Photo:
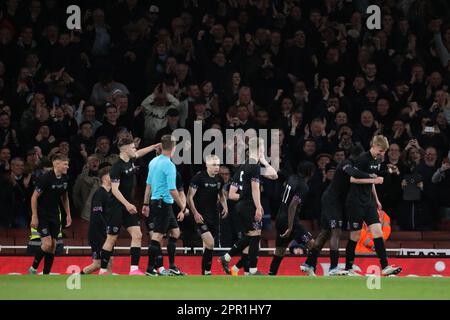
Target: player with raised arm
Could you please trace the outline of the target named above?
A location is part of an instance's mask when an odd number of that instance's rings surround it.
[[[239,167],[239,183],[243,186],[238,196],[237,186],[230,186],[230,199],[240,197],[236,207],[237,213],[241,216],[243,225],[246,232],[245,236],[234,244],[230,251],[218,259],[225,273],[230,274],[229,263],[232,257],[241,253],[249,245],[248,262],[249,260],[249,275],[261,275],[257,268],[257,261],[262,224],[263,209],[261,203],[261,191],[260,186],[261,166],[265,168],[264,176],[270,179],[274,180],[278,178],[277,172],[266,160],[264,154],[264,141],[260,138],[252,137],[249,141],[249,159]]]
[[[383,179],[359,170],[354,167],[354,162],[364,150],[359,146],[355,146],[351,151],[349,159],[343,160],[337,167],[333,178],[330,184],[322,195],[321,200],[321,229],[313,247],[310,251],[307,259],[304,264],[300,267],[302,271],[314,276],[317,263],[317,259],[323,247],[328,240],[330,241],[330,266],[328,274],[329,276],[347,275],[347,271],[338,268],[339,252],[339,244],[344,216],[344,210],[345,200],[351,183],[371,183],[378,184],[382,183]]]
[[[160,144],[156,144],[142,149],[136,150],[135,144],[131,136],[127,136],[118,141],[118,147],[120,152],[119,159],[112,167],[110,171],[111,187],[113,198],[109,220],[107,223],[107,238],[103,246],[101,254],[101,267],[100,274],[106,273],[108,264],[116,241],[122,225],[126,228],[132,238],[130,252],[131,258],[130,275],[145,275],[138,268],[140,258],[142,234],[140,227],[140,219],[133,201],[133,192],[135,184],[135,174],[136,168],[134,164],[135,159],[143,156],[150,152],[160,148]]]

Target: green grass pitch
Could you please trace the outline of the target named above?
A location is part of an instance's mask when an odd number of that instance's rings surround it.
[[[220,276],[202,277],[198,276],[176,277],[141,277],[119,276],[81,276],[80,280],[81,288],[69,290],[66,285],[68,276],[10,276],[0,276],[0,299],[141,299],[204,299],[208,300],[271,299],[288,300],[321,299],[450,299],[450,278],[426,277],[390,277],[380,278],[381,289],[367,289],[367,277],[270,277],[266,276],[254,277],[232,277]]]

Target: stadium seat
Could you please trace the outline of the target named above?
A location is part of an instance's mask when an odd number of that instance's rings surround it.
[[[303,225],[306,229],[310,231],[313,230],[314,230],[314,228],[312,220],[300,220],[301,225]]]
[[[267,240],[267,246],[265,247],[270,248],[275,248],[276,241],[272,239],[271,240]]]
[[[14,238],[9,238],[3,237],[1,238],[0,239],[0,246],[14,246],[15,244]],[[0,252],[0,255],[9,254],[15,254],[15,249],[6,249],[2,248]]]
[[[450,229],[450,221],[442,221],[444,222],[440,222],[437,226],[437,229],[443,231],[448,231],[449,233]]]
[[[391,249],[395,249],[400,248],[401,243],[397,241],[392,241],[388,239],[385,243],[385,247]]]
[[[64,233],[66,234],[67,238],[73,238],[70,236],[71,232],[69,231],[72,231],[73,237],[75,239],[80,239],[87,238],[88,234],[89,224],[89,222],[80,218],[77,218],[72,221],[72,224],[70,228],[64,229]]]
[[[273,230],[263,230],[262,233],[262,238],[267,240],[271,240],[276,238],[276,229],[274,228],[271,229]]]
[[[422,233],[422,239],[425,240],[429,240],[446,241],[450,241],[450,232],[442,231],[425,231],[423,232]]]
[[[8,233],[8,237],[19,238],[28,238],[30,235],[30,230],[28,229],[9,229]]]
[[[450,249],[450,241],[440,241],[435,243],[435,248],[438,249]]]
[[[391,237],[390,235],[390,240],[399,241],[418,241],[422,239],[422,233],[418,231],[399,231],[395,232],[392,232]]]
[[[15,244],[19,246],[19,245],[23,246],[28,244],[29,240],[29,236],[27,235],[28,236],[20,237],[18,236],[14,238]]]
[[[0,228],[0,238],[4,238],[8,237],[8,229],[1,227]]]
[[[428,249],[433,249],[434,247],[434,242],[432,241],[401,241],[401,248],[408,248],[415,249],[413,248]]]
[[[86,246],[89,244],[83,239],[78,239],[74,238],[76,239],[64,239],[64,246]],[[76,249],[72,249],[70,250],[69,251],[69,255],[90,254],[91,251],[89,250]],[[65,250],[64,253],[62,254],[65,254]]]

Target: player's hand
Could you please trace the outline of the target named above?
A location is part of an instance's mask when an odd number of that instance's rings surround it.
[[[126,206],[127,211],[131,214],[136,214],[137,212],[137,211],[136,207],[132,204],[128,203]]]
[[[142,215],[146,217],[149,217],[150,211],[149,212],[149,207],[148,205],[144,205],[142,208]]]
[[[70,215],[67,215],[66,220],[66,226],[64,227],[69,227],[71,225],[72,221],[72,219]]]
[[[198,214],[194,214],[194,218],[196,222],[197,223],[204,224],[204,220],[201,214],[197,213]]]
[[[185,215],[183,211],[180,211],[177,216],[177,221],[181,222],[182,220],[183,222],[184,218]]]
[[[256,209],[255,214],[255,219],[258,223],[259,222],[262,220],[263,213],[263,209],[264,208],[260,207]]]
[[[282,235],[279,236],[282,238],[288,238],[290,235],[292,231],[292,228],[288,228]]]
[[[38,224],[39,224],[37,216],[33,216],[31,220],[30,227],[36,229],[38,228]]]
[[[376,177],[374,180],[374,184],[383,184],[384,180],[384,178],[382,177]]]
[[[378,210],[382,210],[382,206],[381,201],[380,203],[377,199],[377,202],[376,202]]]
[[[222,211],[222,219],[225,219],[228,215],[228,210],[224,208]]]
[[[162,144],[160,143],[156,143],[158,144],[155,144],[152,146],[154,150],[155,150],[160,153],[161,153],[162,149]]]

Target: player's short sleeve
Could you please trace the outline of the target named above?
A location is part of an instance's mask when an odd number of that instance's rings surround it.
[[[366,153],[364,153],[358,157],[355,161],[355,165],[354,166],[358,169],[365,172],[368,172],[369,166],[369,161],[368,157]]]
[[[259,166],[260,165],[251,165],[250,168],[249,177],[251,181],[259,183],[261,182],[260,178],[260,174],[261,170]]]
[[[191,180],[190,185],[193,189],[198,189],[201,184],[201,173],[197,173]]]
[[[110,174],[110,178],[112,183],[118,183],[120,182],[121,170],[122,172],[121,167],[119,162],[117,162],[111,167]]]
[[[148,166],[148,170],[146,182],[147,185],[151,185],[151,175],[150,175],[153,165],[153,161],[152,163],[153,159],[149,164]]]
[[[176,175],[176,187],[178,191],[183,192],[184,190],[183,180],[180,173],[177,170]]]
[[[169,160],[169,162],[168,160],[164,166],[164,168],[166,179],[166,183],[169,190],[176,190],[176,168],[174,164]]]
[[[49,183],[48,175],[46,174],[44,174],[37,178],[35,186],[35,191],[39,193],[41,193],[45,191],[46,190]]]

